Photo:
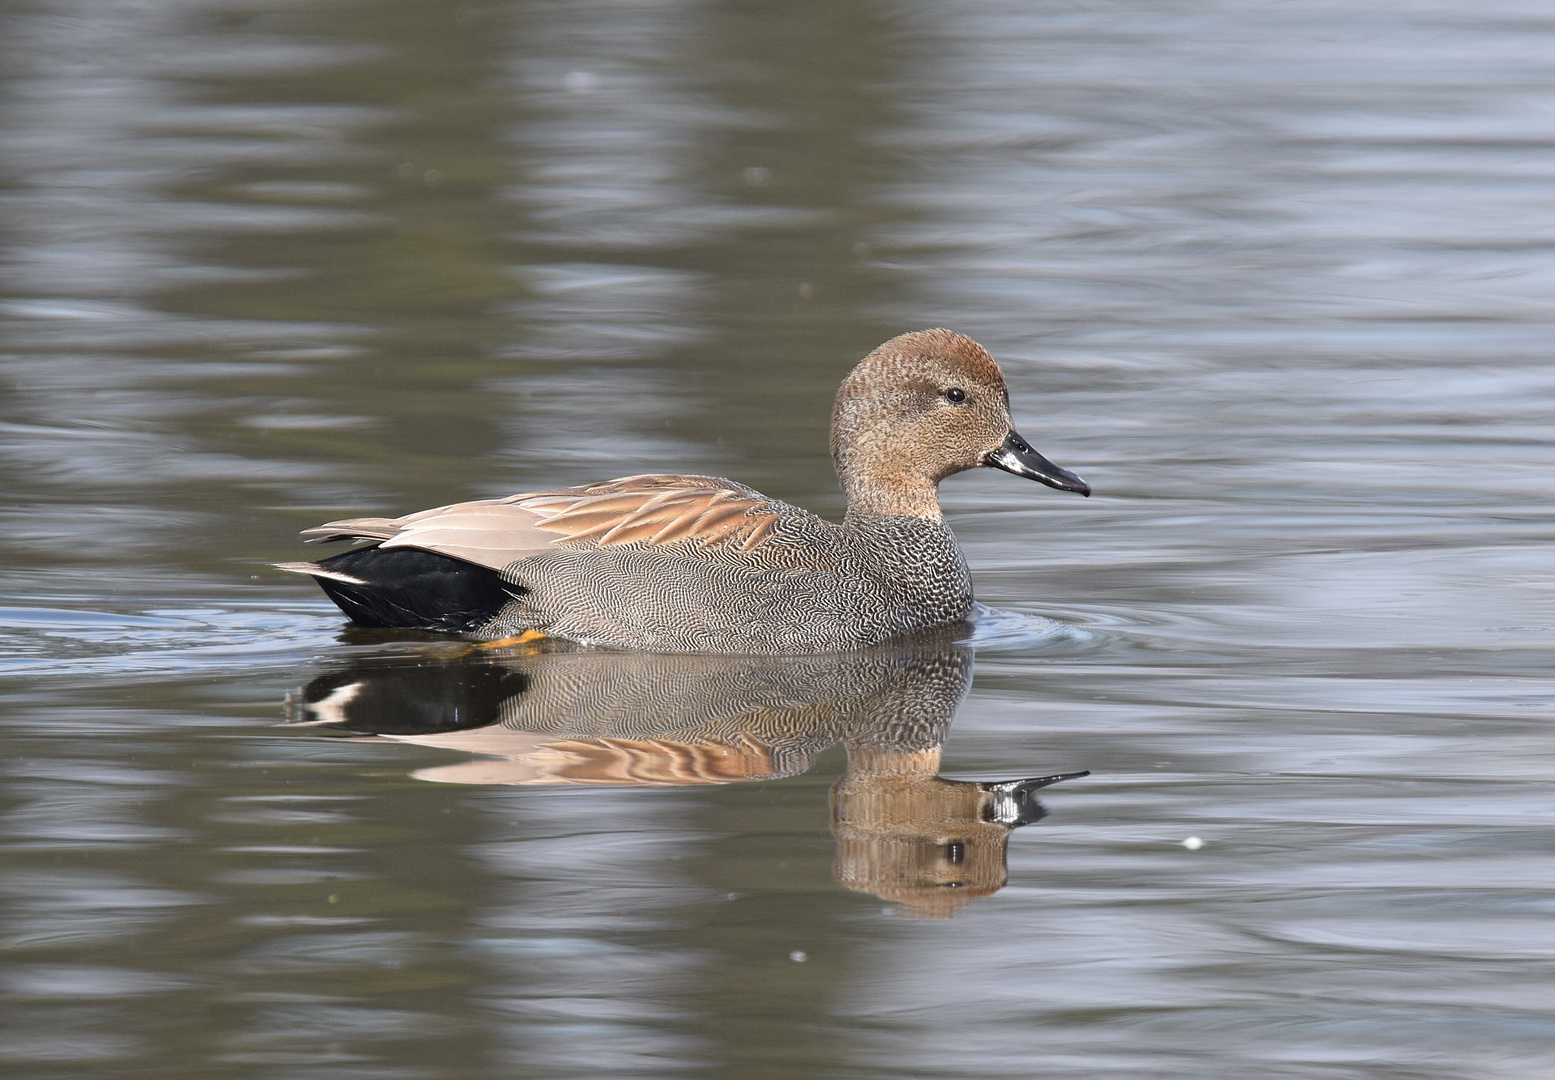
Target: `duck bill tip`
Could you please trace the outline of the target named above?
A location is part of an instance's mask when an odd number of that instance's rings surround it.
[[[1012,429],[1001,445],[983,458],[983,465],[996,468],[1039,482],[1056,489],[1074,492],[1088,498],[1092,492],[1091,486],[1077,474],[1050,461],[1031,447],[1029,443]]]

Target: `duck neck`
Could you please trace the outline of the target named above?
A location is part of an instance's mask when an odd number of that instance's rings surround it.
[[[940,521],[942,517],[937,497],[937,484],[927,477],[896,474],[870,473],[866,483],[850,470],[840,470],[842,485],[847,501],[846,523],[855,524],[884,519],[911,518]]]

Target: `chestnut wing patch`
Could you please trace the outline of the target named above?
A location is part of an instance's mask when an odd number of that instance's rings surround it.
[[[771,501],[750,489],[724,481],[708,484],[711,478],[649,476],[622,480],[564,492],[541,493],[522,498],[516,504],[536,514],[535,528],[557,534],[557,543],[586,543],[601,547],[638,543],[666,546],[688,541],[705,550],[734,548],[750,552],[770,537],[780,517]]]

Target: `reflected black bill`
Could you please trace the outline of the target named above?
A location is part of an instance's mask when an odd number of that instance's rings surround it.
[[[1051,462],[1033,449],[1017,432],[1011,430],[1000,447],[985,457],[984,464],[1063,490],[1074,491],[1088,497],[1091,493],[1091,487],[1078,475]]]
[[[1015,828],[1041,820],[1046,814],[1045,808],[1032,796],[1035,791],[1059,782],[1091,775],[1088,770],[981,785],[995,797],[987,812],[987,820]]]

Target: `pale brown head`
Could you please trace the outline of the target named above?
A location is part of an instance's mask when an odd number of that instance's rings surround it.
[[[982,466],[996,467],[1055,487],[1089,495],[1090,487],[1076,475],[1047,461],[1014,431],[1010,418],[1008,394],[1000,368],[984,348],[968,338],[942,328],[900,335],[875,349],[847,376],[839,390],[833,414],[831,439],[834,462],[848,498],[850,515],[938,517],[936,484],[955,473]]]

